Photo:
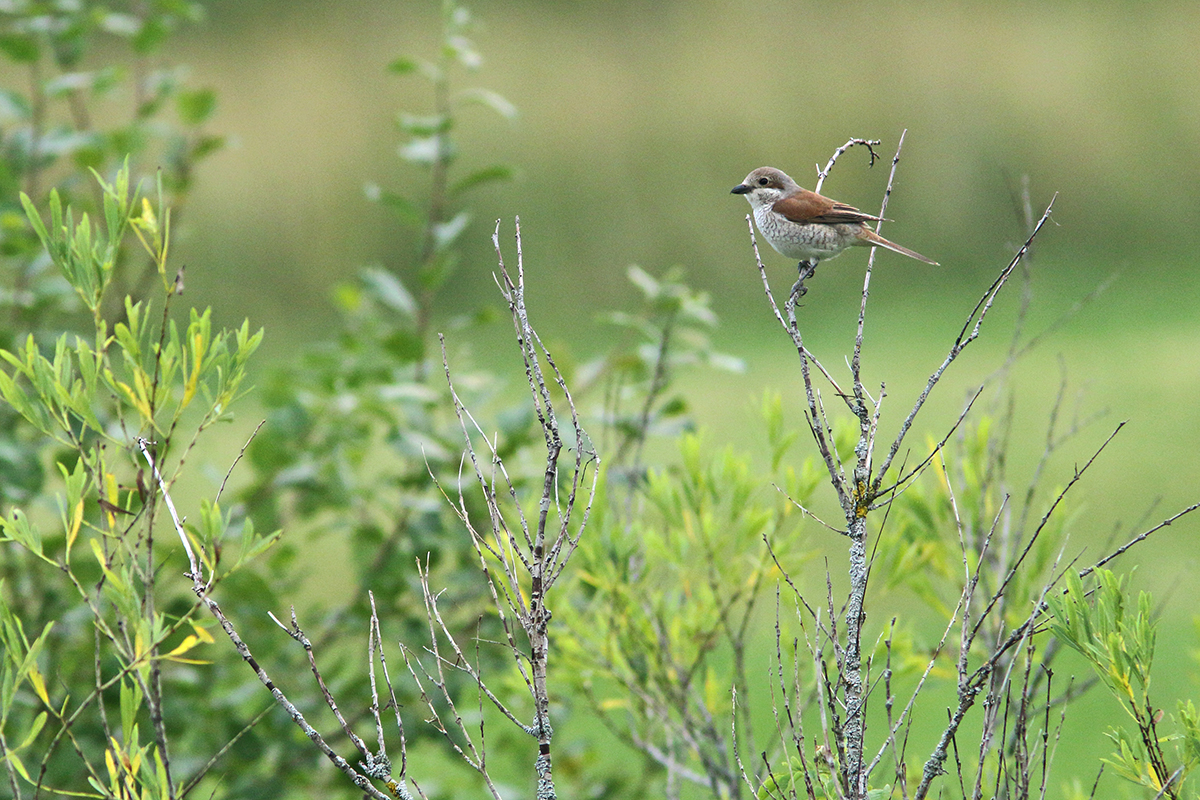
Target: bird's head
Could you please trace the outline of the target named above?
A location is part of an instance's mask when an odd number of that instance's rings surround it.
[[[732,188],[731,193],[744,195],[753,207],[770,206],[779,200],[800,190],[799,185],[789,176],[780,170],[770,167],[761,167],[749,173],[742,183]]]

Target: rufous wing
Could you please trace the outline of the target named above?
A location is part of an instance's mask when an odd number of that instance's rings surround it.
[[[878,221],[879,218],[862,212],[856,208],[833,200],[806,189],[800,191],[781,199],[772,205],[772,209],[789,220],[798,223],[834,224]]]

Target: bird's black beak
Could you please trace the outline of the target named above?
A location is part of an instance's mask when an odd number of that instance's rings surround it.
[[[737,194],[745,194],[751,191],[752,187],[745,184],[739,184],[732,189],[730,193]]]

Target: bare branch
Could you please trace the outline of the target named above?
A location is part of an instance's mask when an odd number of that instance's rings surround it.
[[[852,147],[858,145],[867,147],[869,154],[869,166],[873,166],[878,157],[873,148],[880,144],[880,140],[870,140],[858,138],[852,138],[843,145],[837,148],[829,160],[824,170],[817,168],[818,179],[814,191],[819,193],[825,179],[832,170],[839,157]]]
[[[942,364],[932,373],[926,385],[902,425],[874,479],[873,493],[877,495],[884,476],[893,461],[916,417],[941,377],[966,346],[977,338],[986,315],[1013,271],[1032,245],[1036,237],[1050,216],[1054,202],[1053,198],[1038,222],[1023,245],[984,293],[973,309]]]
[[[244,456],[248,448],[266,423],[267,419],[262,419],[252,432],[227,471],[214,498],[214,504],[219,502],[221,496],[233,471]]]
[[[150,467],[159,487],[161,493],[170,513],[176,531],[182,543],[189,561],[189,571],[186,576],[193,579],[194,584],[198,584],[202,579],[202,573],[190,544],[189,540],[182,526],[182,522],[168,491],[166,484],[153,457],[150,452],[150,446],[155,443],[140,437],[136,439],[136,443]]]
[[[1146,539],[1153,534],[1162,529],[1169,526],[1179,519],[1200,508],[1200,503],[1195,503],[1133,538],[1113,552],[1101,559],[1095,564],[1079,573],[1080,578],[1085,577],[1126,552],[1130,548]]]

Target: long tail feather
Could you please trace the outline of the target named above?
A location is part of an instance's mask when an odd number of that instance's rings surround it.
[[[938,266],[938,262],[932,260],[914,251],[892,242],[864,227],[864,232],[859,238],[859,244],[866,246],[879,246],[928,264]]]

